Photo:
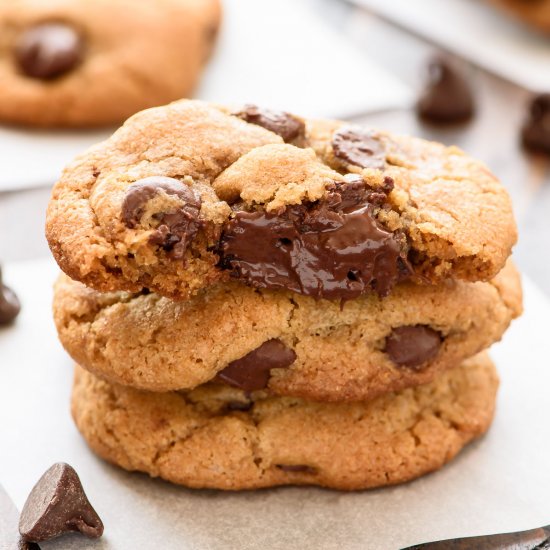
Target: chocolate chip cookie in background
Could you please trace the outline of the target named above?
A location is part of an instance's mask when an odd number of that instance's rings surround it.
[[[37,126],[62,127],[85,127],[117,125],[137,111],[190,95],[198,81],[204,65],[213,46],[220,21],[220,0],[66,0],[0,2],[0,122]]]
[[[550,33],[550,0],[489,0],[496,6],[502,8],[519,19],[523,21],[532,27],[542,31],[546,33]]]
[[[417,102],[416,109],[418,116],[425,121],[438,124],[450,124],[468,122],[475,114],[475,103],[473,94],[470,84],[455,62],[441,56],[437,56],[430,60],[428,66],[426,86]]]
[[[505,268],[490,282],[449,281],[437,286],[400,283],[389,296],[382,299],[375,294],[361,296],[342,305],[338,302],[314,299],[288,292],[253,289],[237,282],[225,283],[209,288],[187,301],[175,302],[150,292],[132,294],[122,292],[101,294],[62,275],[55,286],[54,316],[60,340],[74,360],[89,371],[112,382],[152,391],[191,389],[215,378],[247,391],[267,389],[273,393],[326,401],[365,400],[383,393],[430,382],[440,372],[454,366],[500,339],[512,320],[521,313],[521,289],[519,275],[509,261]]]
[[[190,392],[150,393],[110,384],[77,367],[72,400],[72,412],[78,428],[93,450],[105,459],[128,470],[139,470],[188,487],[238,490],[283,485],[316,485],[346,490],[355,490],[401,483],[437,469],[450,460],[470,441],[486,432],[492,420],[498,381],[495,369],[486,355],[480,355],[440,375],[430,384],[379,397],[372,401],[347,403],[317,403],[289,397],[270,397],[261,392],[250,393],[223,385],[206,384]]]
[[[197,101],[183,101],[137,114],[110,138],[70,164],[54,188],[48,210],[47,235],[53,253],[61,268],[72,278],[100,291],[124,290],[134,292],[146,288],[173,299],[186,299],[201,289],[232,278],[259,288],[281,289],[319,298],[348,300],[371,291],[385,297],[397,283],[409,279],[421,284],[455,278],[472,281],[491,279],[502,268],[517,237],[508,194],[486,166],[453,147],[330,121],[301,120],[298,116],[255,108],[233,110]]]
[[[13,290],[4,284],[1,265],[0,267],[0,326],[12,323],[16,318],[20,312],[21,306],[19,299]]]

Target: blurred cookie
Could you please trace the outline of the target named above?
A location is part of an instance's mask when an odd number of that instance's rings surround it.
[[[348,300],[369,292],[387,296],[397,283],[407,280],[423,283],[455,278],[471,281],[489,280],[502,268],[517,237],[509,196],[486,166],[453,147],[330,121],[305,121],[293,115],[250,107],[235,111],[197,101],[182,101],[135,115],[109,139],[90,150],[68,166],[53,191],[47,215],[47,238],[59,266],[72,278],[100,291],[149,289],[173,299],[183,299],[214,283],[234,279],[259,288],[282,289],[317,298]]]
[[[491,2],[499,7],[503,8],[507,11],[530,25],[550,34],[550,0],[491,0]]]
[[[519,276],[510,262],[492,281],[471,283],[456,281],[432,287],[404,283],[385,299],[373,295],[360,297],[343,305],[325,300],[320,301],[286,292],[255,290],[237,283],[226,283],[206,290],[189,301],[174,302],[155,294],[99,293],[62,276],[55,287],[54,315],[61,342],[76,362],[95,374],[112,382],[152,391],[190,389],[215,378],[247,391],[267,389],[273,393],[329,401],[369,399],[383,393],[429,382],[441,371],[454,366],[500,339],[512,319],[521,313],[521,290]]]
[[[486,355],[480,355],[458,367],[441,374],[430,384],[379,397],[369,402],[323,404],[287,397],[266,397],[259,393],[249,394],[226,386],[206,385],[187,393],[147,393],[104,382],[77,367],[72,399],[72,413],[78,428],[93,450],[103,458],[128,470],[136,470],[190,487],[238,490],[283,485],[316,485],[346,490],[364,489],[404,482],[439,468],[454,457],[467,443],[487,430],[492,420],[498,380],[494,367]]]
[[[33,126],[74,127],[88,127],[118,124],[135,112],[189,95],[193,91],[213,44],[220,20],[220,0],[49,0],[22,0],[15,2],[0,2],[0,121]]]

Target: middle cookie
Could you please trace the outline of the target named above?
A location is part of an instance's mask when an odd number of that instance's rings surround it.
[[[367,400],[381,394],[431,382],[438,372],[454,366],[499,340],[511,321],[521,313],[521,287],[518,273],[510,262],[491,282],[450,281],[438,286],[422,286],[406,283],[397,286],[391,295],[382,299],[374,295],[363,296],[343,304],[301,296],[290,292],[255,289],[234,283],[226,283],[207,289],[188,301],[175,302],[145,290],[137,294],[123,292],[99,293],[62,275],[55,286],[54,315],[61,342],[74,360],[91,372],[112,382],[152,391],[191,389],[210,380],[216,379],[248,391],[267,389],[276,394],[326,401]]]

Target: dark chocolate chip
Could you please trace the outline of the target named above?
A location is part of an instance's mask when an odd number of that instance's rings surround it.
[[[39,546],[33,543],[29,543],[22,540],[18,530],[19,513],[14,504],[4,489],[0,485],[0,549],[5,550],[40,550]]]
[[[305,134],[305,127],[304,122],[292,115],[286,112],[266,109],[253,105],[247,105],[240,111],[233,114],[250,123],[255,124],[279,135],[287,143],[295,140],[298,138],[303,138]]]
[[[99,538],[103,533],[104,528],[101,520],[89,502],[84,491],[77,473],[72,467],[64,463],[57,463],[48,469],[33,488],[23,508],[19,522],[19,530],[23,540],[31,542],[39,542],[48,540],[69,532],[79,532],[91,538]]]
[[[481,536],[450,539],[420,544],[408,547],[402,550],[515,550],[541,550],[550,548],[550,526],[546,526],[538,529],[508,533]]]
[[[40,79],[50,79],[58,77],[71,71],[78,66],[83,56],[84,44],[81,36],[74,28],[64,23],[51,22],[37,25],[29,28],[22,33],[15,45],[15,56],[20,69],[28,76]]]
[[[276,467],[284,472],[297,473],[316,474],[317,472],[316,468],[306,465],[287,465],[277,464]]]
[[[526,149],[536,152],[544,153],[550,156],[550,93],[538,95],[532,99],[529,110],[529,116],[523,126],[521,135],[523,144]]]
[[[268,213],[260,210],[251,212],[238,211],[225,227],[220,243],[221,267],[231,271],[232,276],[258,287],[274,289],[283,289],[318,298],[349,300],[369,291],[375,291],[381,296],[386,296],[398,281],[408,277],[411,272],[406,259],[405,241],[402,235],[387,230],[375,218],[375,209],[387,199],[383,189],[369,190],[359,177],[334,187],[323,201],[289,206],[281,213]]]
[[[172,259],[182,259],[188,246],[197,233],[200,225],[199,216],[201,205],[200,197],[196,196],[193,190],[179,180],[172,178],[157,176],[153,176],[136,181],[127,188],[122,207],[122,219],[127,227],[134,228],[140,223],[147,203],[161,192],[178,197],[182,202],[181,206],[174,208],[167,212],[155,213],[153,217],[159,224],[148,239],[151,243],[160,246],[167,251]]]
[[[272,339],[265,342],[260,346],[243,357],[232,362],[223,370],[217,374],[217,378],[221,381],[247,391],[252,391],[266,388],[270,377],[270,370],[276,368],[287,368],[295,361],[296,355],[294,351],[286,346],[283,342],[277,339]]]
[[[470,86],[462,74],[446,60],[438,57],[430,61],[428,68],[428,81],[425,89],[417,103],[417,113],[424,120],[437,123],[452,123],[468,121],[474,115],[474,100]]]
[[[387,338],[385,344],[385,351],[396,365],[412,368],[417,368],[427,361],[435,357],[440,349],[442,338],[440,333],[425,325],[416,325],[412,326],[403,326],[393,329],[391,333]]]
[[[335,157],[345,162],[363,168],[384,169],[386,161],[386,154],[384,146],[374,132],[365,129],[360,127],[348,126],[341,128],[333,134],[332,141],[332,147]]]
[[[0,270],[0,325],[9,324],[16,318],[20,311],[20,302],[13,290],[3,284],[1,267]]]

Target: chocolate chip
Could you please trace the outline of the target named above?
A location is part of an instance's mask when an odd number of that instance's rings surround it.
[[[303,138],[305,134],[305,124],[298,118],[286,112],[266,109],[261,108],[257,106],[248,104],[240,111],[233,114],[250,123],[258,125],[282,137],[284,141],[288,143],[299,138]]]
[[[532,99],[529,110],[529,116],[523,126],[521,135],[523,144],[526,149],[536,152],[544,153],[550,156],[550,93],[541,94]]]
[[[40,550],[39,546],[33,543],[29,543],[22,540],[18,530],[19,513],[14,504],[4,489],[0,485],[0,549],[5,550]]]
[[[417,368],[424,363],[436,356],[440,348],[442,340],[441,334],[426,325],[415,325],[413,326],[402,326],[394,329],[388,337],[385,344],[385,351],[396,365],[412,368]]]
[[[196,196],[192,189],[177,179],[158,176],[153,176],[136,181],[127,188],[122,207],[122,219],[127,227],[134,228],[141,222],[147,203],[161,192],[179,198],[182,204],[165,212],[154,213],[152,217],[158,224],[148,240],[153,244],[160,246],[169,253],[170,257],[175,260],[182,259],[190,243],[195,236],[200,226],[199,216],[201,205],[200,197]]]
[[[41,79],[50,79],[58,77],[71,71],[82,61],[84,45],[81,36],[74,28],[64,23],[51,22],[37,25],[25,30],[18,39],[15,46],[15,56],[20,69],[28,76]]]
[[[217,374],[217,378],[221,381],[247,391],[252,391],[266,388],[270,377],[270,370],[276,368],[285,368],[290,366],[296,359],[296,355],[294,351],[286,346],[283,342],[277,339],[272,339],[265,342],[260,346],[243,357],[232,362],[223,370]]]
[[[382,169],[385,167],[386,155],[384,146],[374,132],[365,129],[360,127],[347,126],[341,128],[333,134],[332,143],[332,147],[335,157],[348,163],[363,168]]]
[[[462,122],[470,119],[474,113],[474,101],[472,92],[468,83],[458,70],[447,61],[438,57],[430,61],[428,68],[428,81],[425,89],[417,103],[417,113],[424,120],[437,123],[449,123]]]
[[[247,402],[237,401],[231,401],[226,404],[226,410],[230,412],[239,411],[244,412],[248,411],[252,408],[253,404],[251,401]]]
[[[306,465],[287,465],[277,464],[276,467],[284,472],[297,473],[316,474],[317,472],[316,468]]]
[[[103,533],[104,528],[101,520],[87,499],[77,473],[72,467],[64,463],[57,463],[48,469],[33,488],[23,508],[19,522],[19,531],[25,541],[34,542],[46,541],[69,532],[79,532],[91,538],[99,538]]]
[[[323,201],[289,206],[281,213],[268,213],[260,210],[251,212],[238,211],[225,227],[220,243],[221,267],[231,270],[231,275],[257,287],[288,290],[317,298],[351,300],[365,292],[375,291],[381,296],[386,296],[398,281],[408,277],[411,271],[406,260],[405,243],[403,236],[385,229],[375,218],[375,209],[387,199],[383,190],[368,190],[360,177],[334,187]]]
[[[18,298],[14,292],[8,287],[3,284],[1,267],[0,270],[0,325],[9,324],[16,318],[20,311],[20,303]]]

